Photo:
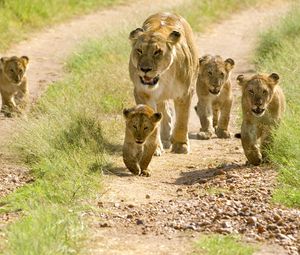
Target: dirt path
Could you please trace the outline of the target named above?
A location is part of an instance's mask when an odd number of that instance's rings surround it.
[[[235,139],[222,140],[214,138],[208,141],[191,140],[192,152],[188,155],[175,155],[168,152],[161,157],[155,157],[150,165],[153,171],[151,178],[134,177],[125,170],[120,156],[113,157],[116,168],[109,170],[103,182],[106,187],[105,192],[98,201],[98,205],[104,211],[89,218],[93,229],[89,252],[93,254],[190,254],[193,250],[192,241],[197,239],[199,232],[238,233],[244,234],[246,239],[250,241],[259,241],[272,245],[264,245],[261,254],[298,254],[300,242],[298,232],[300,228],[299,221],[300,211],[287,209],[276,206],[270,204],[271,192],[274,188],[276,175],[275,171],[266,167],[255,167],[249,168],[244,165],[245,159],[239,140]],[[223,22],[207,33],[197,37],[201,54],[210,53],[233,58],[237,64],[232,76],[233,82],[237,74],[254,72],[253,67],[249,62],[259,31],[264,29],[272,22],[276,21],[278,17],[287,11],[287,4],[275,5],[271,7],[258,9],[251,9],[235,15],[230,20]],[[234,81],[235,102],[231,122],[231,132],[239,131],[238,119],[239,90]],[[192,108],[190,124],[191,137],[194,137],[193,133],[199,129],[199,120]],[[194,96],[193,105],[197,101]]]
[[[157,0],[140,0],[130,4],[116,7],[78,18],[66,23],[45,30],[32,35],[29,40],[24,41],[17,45],[7,52],[0,55],[3,56],[18,55],[16,56],[27,55],[30,59],[30,67],[28,74],[31,102],[36,100],[46,87],[62,78],[64,74],[64,65],[66,58],[72,54],[82,43],[91,38],[96,39],[107,34],[115,29],[128,26],[128,21],[140,23],[150,13],[165,9],[169,9],[176,5],[180,4],[184,0],[167,0],[163,1]],[[5,144],[9,142],[16,127],[16,120],[4,118],[0,113],[0,197],[6,195],[25,183],[31,181],[26,168],[20,165],[20,162],[16,162],[15,157],[9,154],[6,148]]]

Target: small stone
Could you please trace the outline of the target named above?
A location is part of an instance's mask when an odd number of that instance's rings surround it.
[[[264,227],[262,225],[258,225],[257,228],[257,232],[260,234],[266,231]]]
[[[252,225],[252,226],[256,225],[257,221],[257,218],[253,216],[254,217],[248,217],[247,220],[247,225]]]
[[[133,215],[129,215],[131,214],[127,215],[127,219],[132,219],[133,217]]]
[[[137,219],[136,222],[137,225],[143,225],[144,224],[143,220]]]
[[[147,198],[145,199],[150,199],[150,195],[147,194],[145,197]]]
[[[103,228],[108,227],[109,227],[109,225],[106,221],[105,223],[100,223],[99,226]]]

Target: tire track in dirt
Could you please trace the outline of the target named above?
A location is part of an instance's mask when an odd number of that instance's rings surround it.
[[[217,195],[228,197],[224,193],[249,206],[254,201],[248,200],[240,200],[248,197],[259,196],[258,206],[263,207],[267,211],[283,213],[294,219],[298,217],[300,212],[296,210],[286,210],[279,206],[273,207],[270,203],[270,194],[275,185],[276,172],[268,167],[245,167],[245,158],[239,140],[233,138],[226,140],[214,138],[206,141],[191,140],[191,153],[187,155],[176,155],[168,152],[161,157],[155,157],[151,163],[152,175],[149,179],[132,176],[124,167],[120,154],[112,158],[115,163],[115,168],[108,170],[103,182],[107,189],[97,203],[103,212],[88,217],[94,230],[91,236],[89,253],[95,254],[189,254],[193,251],[192,243],[199,235],[197,231],[209,230],[189,221],[193,219],[193,206],[198,206],[200,212],[206,206],[220,207],[225,210],[223,198],[219,199]],[[254,72],[254,67],[250,61],[259,32],[265,29],[288,10],[288,4],[278,3],[266,8],[253,8],[232,16],[230,20],[224,21],[206,33],[198,36],[197,40],[201,54],[219,54],[225,58],[230,57],[235,60],[236,66],[232,74],[233,90],[235,100],[231,120],[231,132],[239,132],[239,99],[240,91],[235,82],[235,76],[242,73],[248,74]],[[248,226],[251,231],[247,236],[247,240],[264,242],[268,241],[257,254],[287,254],[287,249],[292,254],[296,254],[297,229],[292,238],[291,246],[280,241],[280,245],[284,245],[285,249],[274,243],[279,243],[278,239],[257,234],[255,229]],[[247,223],[243,217],[238,222],[215,225],[211,222],[207,227],[216,232],[218,228],[226,229],[222,233],[239,232],[233,225]],[[190,123],[191,138],[199,128],[199,121],[192,107]],[[208,214],[216,216],[215,211],[210,208],[206,208]],[[258,213],[267,218],[262,211],[253,210],[254,216]],[[237,186],[234,193],[230,188],[230,182]],[[259,219],[265,224],[270,224],[264,219]],[[196,96],[193,99],[193,106],[197,101]],[[206,221],[199,216],[196,220]]]

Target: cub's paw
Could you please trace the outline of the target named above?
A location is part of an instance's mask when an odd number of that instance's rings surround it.
[[[151,175],[151,173],[149,169],[145,169],[147,170],[142,170],[141,174],[139,175],[146,177],[150,177]]]
[[[201,132],[197,133],[197,139],[202,140],[206,140],[210,139],[212,135],[211,132],[207,132],[199,131]]]
[[[227,130],[226,130],[218,128],[216,128],[216,131],[215,131],[218,138],[227,139],[231,137],[230,131],[229,133]]]
[[[172,146],[172,150],[170,150],[174,153],[179,154],[188,154],[190,150],[189,145],[190,144],[182,143],[174,143]]]

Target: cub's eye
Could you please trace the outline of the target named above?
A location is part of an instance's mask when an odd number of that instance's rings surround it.
[[[224,78],[225,74],[224,72],[220,72],[221,79],[222,78]]]
[[[142,50],[141,49],[137,49],[136,52],[140,55],[142,55]]]
[[[144,130],[148,130],[148,127],[144,127]]]
[[[209,71],[207,72],[209,76],[212,76],[212,71]]]
[[[267,90],[263,90],[263,94],[266,95],[267,95],[268,91]]]
[[[162,54],[162,50],[160,49],[159,49],[154,52],[154,56],[158,56]]]
[[[133,128],[137,130],[137,126],[135,125],[133,125]]]
[[[249,93],[252,95],[254,95],[254,91],[253,90],[249,90]]]
[[[10,69],[10,72],[13,73],[15,71],[12,69]]]

